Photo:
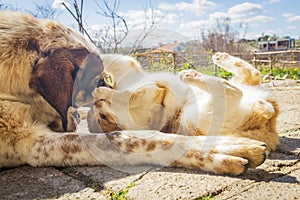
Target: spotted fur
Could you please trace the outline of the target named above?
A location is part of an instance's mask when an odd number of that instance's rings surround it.
[[[126,89],[112,89],[100,87],[93,92],[96,100],[95,107],[92,112],[98,120],[100,124],[96,130],[113,131],[112,127],[116,127],[119,130],[124,130],[133,129],[138,130],[142,129],[146,130],[151,129],[162,131],[168,133],[177,133],[183,135],[224,135],[250,138],[266,143],[269,151],[274,150],[278,143],[278,136],[276,132],[275,125],[278,112],[278,107],[276,101],[272,99],[270,93],[261,87],[258,82],[259,72],[249,64],[242,60],[234,57],[226,53],[217,53],[212,57],[215,63],[235,73],[235,78],[229,82],[222,79],[201,75],[196,70],[185,70],[180,72],[178,76],[167,73],[149,74],[141,74],[135,77],[127,77],[131,80],[135,80],[135,83],[128,84]],[[91,122],[91,132],[94,127]],[[109,126],[103,125],[105,121]],[[124,107],[126,111],[119,109]],[[113,73],[112,77],[117,77]]]
[[[156,130],[168,133],[175,133],[191,137],[200,136],[222,136],[219,138],[226,138],[223,136],[231,136],[233,144],[242,138],[248,138],[260,141],[265,143],[269,152],[275,149],[279,142],[277,133],[275,128],[278,112],[278,106],[275,100],[273,100],[270,92],[260,86],[259,78],[260,74],[253,66],[242,60],[225,53],[218,53],[213,56],[214,62],[225,69],[234,73],[235,78],[229,81],[200,74],[194,70],[185,70],[179,73],[179,76],[167,73],[157,73],[153,74],[141,73],[123,79],[121,89],[118,88],[118,81],[116,81],[116,89],[101,87],[94,90],[95,103],[88,115],[89,125],[90,131],[95,132],[103,131],[126,130],[130,129],[139,130]],[[226,156],[211,156],[203,158],[203,154],[197,154],[202,158],[194,162],[190,160],[195,156],[193,150],[186,152],[186,156],[181,162],[191,162],[188,164],[182,164],[191,167],[199,166],[203,169],[216,172],[220,172],[225,167],[220,165],[226,163],[229,170],[231,163],[236,162],[235,157],[231,159]],[[228,145],[213,152],[219,154],[219,150],[226,154],[224,149],[228,149],[234,146]],[[244,151],[243,155],[252,154],[257,154],[251,151]],[[255,168],[259,162],[254,161],[250,166]],[[113,77],[119,81],[119,76],[111,72]],[[173,164],[180,165],[179,160],[173,162]],[[131,84],[126,84],[127,79]],[[239,70],[234,70],[236,66]],[[137,65],[138,70],[141,67]],[[132,60],[133,58],[126,58]]]
[[[110,127],[110,133],[86,133],[75,132],[75,124],[71,116],[72,106],[87,105],[91,97],[92,90],[96,87],[104,65],[109,72],[110,62],[114,56],[99,55],[94,46],[88,42],[79,34],[73,30],[53,21],[45,19],[37,19],[27,14],[1,10],[0,15],[0,156],[0,167],[9,167],[27,164],[33,166],[63,166],[98,165],[105,164],[110,166],[119,165],[161,165],[180,166],[201,169],[217,173],[238,175],[245,171],[248,166],[255,167],[264,161],[266,150],[265,143],[245,138],[207,136],[189,136],[174,134],[167,134],[154,130],[119,130],[118,126],[114,126],[113,117],[106,115],[106,121],[103,126]],[[154,102],[158,105],[153,108],[155,112],[140,116],[134,114],[140,110],[133,107],[129,110],[142,129],[149,122],[158,130],[162,124],[158,120],[163,105],[169,105],[169,101],[174,101],[174,106],[183,103],[183,99],[168,95],[174,88],[170,89],[168,84],[155,81],[146,91],[142,89],[137,91],[130,99],[131,104],[141,105],[139,101],[149,91],[154,97]],[[140,69],[135,67],[138,63],[127,56],[123,61],[110,69],[113,74],[115,67],[132,70],[132,74],[123,72],[119,78],[116,87],[120,89],[127,87],[128,77],[135,78],[144,73]],[[165,117],[167,127],[163,125],[162,130],[175,132],[182,131],[176,116],[181,116],[184,110],[176,109],[170,119]],[[89,125],[91,129],[97,129],[98,119],[89,113]],[[97,100],[96,105],[91,109],[96,112],[107,104]],[[109,100],[109,92],[97,93],[97,98],[102,97]],[[127,106],[122,104],[122,99],[130,94],[126,93],[120,99],[121,106],[119,110],[126,110]],[[186,135],[190,135],[194,131],[187,130]],[[186,91],[181,95],[188,95]],[[129,129],[132,124],[127,124]],[[136,82],[132,78],[131,83]]]

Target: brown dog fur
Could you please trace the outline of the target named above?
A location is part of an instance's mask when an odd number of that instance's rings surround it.
[[[9,167],[27,164],[34,166],[64,166],[87,165],[135,165],[146,164],[180,166],[196,168],[223,174],[232,174],[236,175],[244,172],[248,166],[255,167],[264,161],[266,148],[264,143],[245,138],[223,137],[181,136],[173,134],[166,134],[156,131],[121,131],[104,134],[95,134],[72,132],[54,132],[58,131],[74,131],[75,126],[70,115],[72,105],[80,105],[89,101],[92,91],[97,85],[99,77],[103,69],[102,61],[94,46],[89,43],[79,34],[73,30],[53,21],[45,19],[37,19],[29,15],[17,12],[1,11],[0,16],[0,150],[0,167]],[[103,56],[103,60],[108,61]]]

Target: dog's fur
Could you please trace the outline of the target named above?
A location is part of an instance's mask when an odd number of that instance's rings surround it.
[[[97,85],[99,77],[103,69],[103,62],[106,67],[116,56],[110,55],[100,57],[95,50],[94,46],[90,44],[78,33],[54,21],[43,19],[38,20],[29,15],[16,12],[2,11],[0,15],[0,158],[0,167],[9,167],[27,164],[34,166],[57,166],[96,165],[105,164],[109,165],[124,164],[135,165],[146,164],[180,166],[196,168],[214,172],[237,175],[245,171],[248,166],[255,167],[264,161],[266,150],[264,143],[246,138],[233,137],[201,136],[189,136],[162,133],[154,130],[134,131],[120,131],[103,134],[95,134],[71,132],[54,132],[58,131],[74,131],[75,127],[70,114],[74,105],[88,102],[92,91]],[[169,107],[169,99],[175,102],[174,107],[183,104],[183,98],[165,94],[176,90],[157,80],[155,89],[151,83],[147,90],[137,90],[131,101],[131,112],[134,116],[134,121],[138,121],[138,125],[143,129],[147,120],[158,115],[154,113],[139,113],[140,99],[144,92],[154,94],[157,89],[162,91],[156,97],[155,101],[159,106],[154,108],[155,111],[167,113],[161,106]],[[120,89],[128,87],[128,76],[131,80],[130,83],[134,83],[137,76],[143,73],[140,68],[136,68],[137,62],[128,57],[122,57],[117,67],[127,70],[118,75],[119,69],[112,73],[116,75],[115,80],[119,79],[116,87]],[[195,134],[194,126],[189,129],[175,128],[166,121],[169,127],[165,127],[163,130],[183,133],[187,135]],[[92,118],[93,114],[90,113],[89,118],[90,127],[94,126],[99,118]],[[118,109],[126,111],[127,107],[121,103]],[[96,98],[102,98],[101,91],[96,91]],[[244,126],[245,132],[255,128]],[[174,78],[175,85],[180,83],[179,78]],[[176,110],[177,114],[174,116],[182,115],[182,110]],[[102,96],[107,97],[107,90]],[[118,130],[119,126],[111,128]],[[168,103],[162,106],[162,102]],[[186,83],[185,87],[190,90]],[[150,99],[146,99],[148,104]],[[133,127],[129,124],[129,128]]]

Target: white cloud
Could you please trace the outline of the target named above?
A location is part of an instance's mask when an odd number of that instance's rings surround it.
[[[293,30],[297,28],[294,26],[288,26],[287,29],[289,30]]]
[[[179,16],[173,13],[164,12],[160,10],[153,10],[149,9],[147,10],[131,10],[124,12],[117,13],[124,18],[128,27],[130,36],[126,37],[126,41],[122,42],[122,45],[132,45],[133,43],[139,35],[145,29],[149,29],[151,25],[151,19],[153,15],[155,21],[157,21],[156,28],[152,33],[151,31],[151,36],[146,37],[148,39],[157,33],[156,30],[167,27],[169,25],[174,25],[175,22],[179,25]],[[98,40],[103,42],[101,37],[99,35],[106,37],[112,37],[114,33],[109,21],[107,23],[103,23],[92,26],[89,27],[88,31],[92,37]],[[124,26],[121,24],[117,28],[116,30],[122,37],[125,29]],[[165,33],[165,36],[161,36],[160,41],[167,41],[166,38],[168,38]],[[173,39],[169,36],[170,41],[167,42],[173,42],[174,38]],[[142,44],[145,45],[147,44]]]
[[[300,22],[300,15],[296,16],[293,16],[287,19],[288,22]]]
[[[263,12],[263,8],[260,4],[256,4],[248,2],[244,2],[246,3],[238,4],[228,9],[228,12],[229,16],[241,16],[254,15],[259,14]]]
[[[168,15],[164,16],[161,22],[161,24],[173,24],[178,22],[178,15],[170,13],[171,14],[166,14]]]
[[[235,5],[229,8],[227,12],[216,12],[209,15],[209,19],[212,20],[221,20],[226,18],[230,18],[231,19],[231,23],[235,24],[243,22],[246,23],[253,24],[261,22],[266,22],[274,20],[274,18],[264,15],[263,16],[264,11],[263,7],[259,4],[249,3],[250,2],[246,2],[244,3]]]
[[[266,30],[265,32],[264,30],[264,35],[268,35],[272,36],[273,35],[277,35],[275,34],[279,32],[275,30]]]
[[[173,5],[175,4],[171,4],[164,2],[163,2],[159,4],[158,7],[159,9],[167,11],[175,10],[177,8]]]
[[[218,20],[219,20],[221,24],[224,19],[229,16],[225,14],[227,13],[212,13],[209,18],[210,19],[204,20],[193,21],[185,22],[180,24],[180,29],[187,31],[188,30],[194,30],[209,29],[215,27],[217,19]],[[253,26],[255,23],[266,22],[273,20],[273,18],[267,16],[261,15],[257,16],[256,16],[246,19],[238,19],[240,18],[231,19],[231,24],[234,26],[239,26],[241,22],[245,25],[248,24],[249,26]]]
[[[285,17],[287,22],[300,22],[300,15],[295,15],[291,13],[285,13],[281,16]]]
[[[214,12],[213,14],[212,12],[209,16],[210,21],[211,20],[215,20],[224,19],[229,17],[227,13],[221,12]]]
[[[281,1],[282,0],[270,0],[266,3],[270,4],[277,3]]]
[[[207,10],[215,8],[219,5],[209,0],[193,0],[193,2],[192,3],[182,2],[176,3],[174,4],[163,2],[158,5],[158,8],[162,10],[169,11],[173,10],[180,11],[190,12],[196,14],[196,15],[200,15],[206,12]]]
[[[154,10],[148,9],[147,11],[137,10],[129,10],[128,12],[124,13],[120,13],[120,15],[124,17],[129,28],[140,29],[146,28],[145,27],[145,26],[149,28],[151,26],[152,20],[153,19],[158,26],[165,26],[170,25],[176,23],[178,23],[178,20],[179,16],[173,13],[169,13],[163,12],[160,10]]]
[[[263,15],[257,15],[259,16],[255,16],[251,18],[250,18],[247,20],[246,21],[250,23],[261,22],[266,22],[274,20],[274,18]]]
[[[154,47],[158,45],[160,43],[164,44],[168,43],[172,43],[175,41],[180,41],[185,42],[189,40],[190,39],[186,37],[182,34],[184,33],[180,33],[173,31],[162,29],[156,29],[144,40],[142,45],[145,47]],[[126,38],[122,43],[121,45],[126,47],[131,46],[132,46],[139,36],[141,34],[143,34],[143,30],[138,30],[134,31],[131,31]]]
[[[292,13],[285,13],[281,15],[284,17],[287,18],[294,16],[293,15]]]
[[[208,19],[204,20],[198,20],[181,23],[180,28],[186,31],[187,30],[197,30],[213,28],[215,24],[218,19],[222,24],[222,20],[229,18],[231,19],[231,24],[235,26],[235,25],[239,25],[242,21],[243,24],[248,24],[249,27],[254,26],[263,22],[268,22],[274,20],[274,18],[264,15],[263,16],[264,11],[263,7],[259,4],[250,3],[246,2],[247,3],[238,4],[229,8],[228,8],[227,12],[214,12],[208,15]]]
[[[52,8],[57,9],[64,9],[66,8],[62,5],[64,4],[68,7],[71,5],[67,2],[63,0],[54,0],[52,4]]]
[[[180,29],[186,30],[190,30],[201,29],[203,27],[210,27],[212,24],[213,23],[209,20],[199,20],[197,21],[193,21],[185,22],[180,24]]]

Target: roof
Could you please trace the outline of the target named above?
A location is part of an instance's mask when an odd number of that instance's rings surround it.
[[[152,52],[175,52],[182,51],[184,47],[184,45],[183,44],[178,42],[173,42],[175,43],[171,43],[169,44],[163,45],[154,49]]]

